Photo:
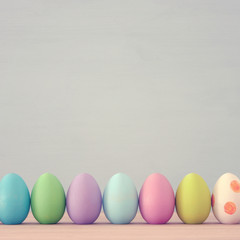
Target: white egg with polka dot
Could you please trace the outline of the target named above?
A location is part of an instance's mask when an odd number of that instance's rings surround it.
[[[239,178],[235,175],[231,173],[225,173],[218,179],[214,187],[212,195],[212,206],[213,212],[215,216],[220,223],[229,224],[235,224],[240,222],[240,182]]]

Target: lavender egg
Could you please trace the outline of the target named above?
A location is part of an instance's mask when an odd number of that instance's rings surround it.
[[[66,202],[68,215],[74,223],[79,224],[90,224],[94,222],[98,217],[101,211],[102,203],[102,195],[99,187],[95,179],[91,175],[84,173],[76,176],[69,187],[67,194],[67,198]]]

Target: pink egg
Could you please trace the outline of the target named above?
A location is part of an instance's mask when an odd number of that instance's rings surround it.
[[[174,192],[171,185],[165,176],[158,173],[154,173],[149,176],[145,181],[140,191],[139,198],[139,208],[142,216],[147,223],[154,224],[162,224],[168,222],[172,215],[173,215],[175,203],[175,199]]]

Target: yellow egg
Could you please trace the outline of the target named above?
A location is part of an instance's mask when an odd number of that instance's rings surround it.
[[[197,224],[202,223],[206,220],[209,215],[211,208],[211,195],[208,187],[206,183],[203,178],[199,175],[195,173],[190,173],[184,177],[178,187],[176,194],[176,210],[179,217],[184,223],[193,224]]]

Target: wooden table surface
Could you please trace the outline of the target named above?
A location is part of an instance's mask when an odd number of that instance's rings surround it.
[[[17,225],[6,225],[0,224],[0,239],[8,240],[9,239],[25,239],[23,240],[32,239],[30,240],[39,239],[43,240],[50,239],[68,239],[66,240],[75,239],[143,239],[147,240],[152,239],[196,239],[222,239],[227,240],[236,239],[240,239],[240,225],[229,225],[219,224],[211,213],[207,221],[203,224],[194,225],[182,224],[175,212],[168,224],[160,225],[154,225],[146,224],[139,213],[137,215],[130,225],[118,225],[110,224],[106,219],[102,212],[96,223],[89,225],[79,225],[73,224],[66,213],[58,224],[48,225],[43,225],[36,222],[31,213],[30,214],[23,224]]]

